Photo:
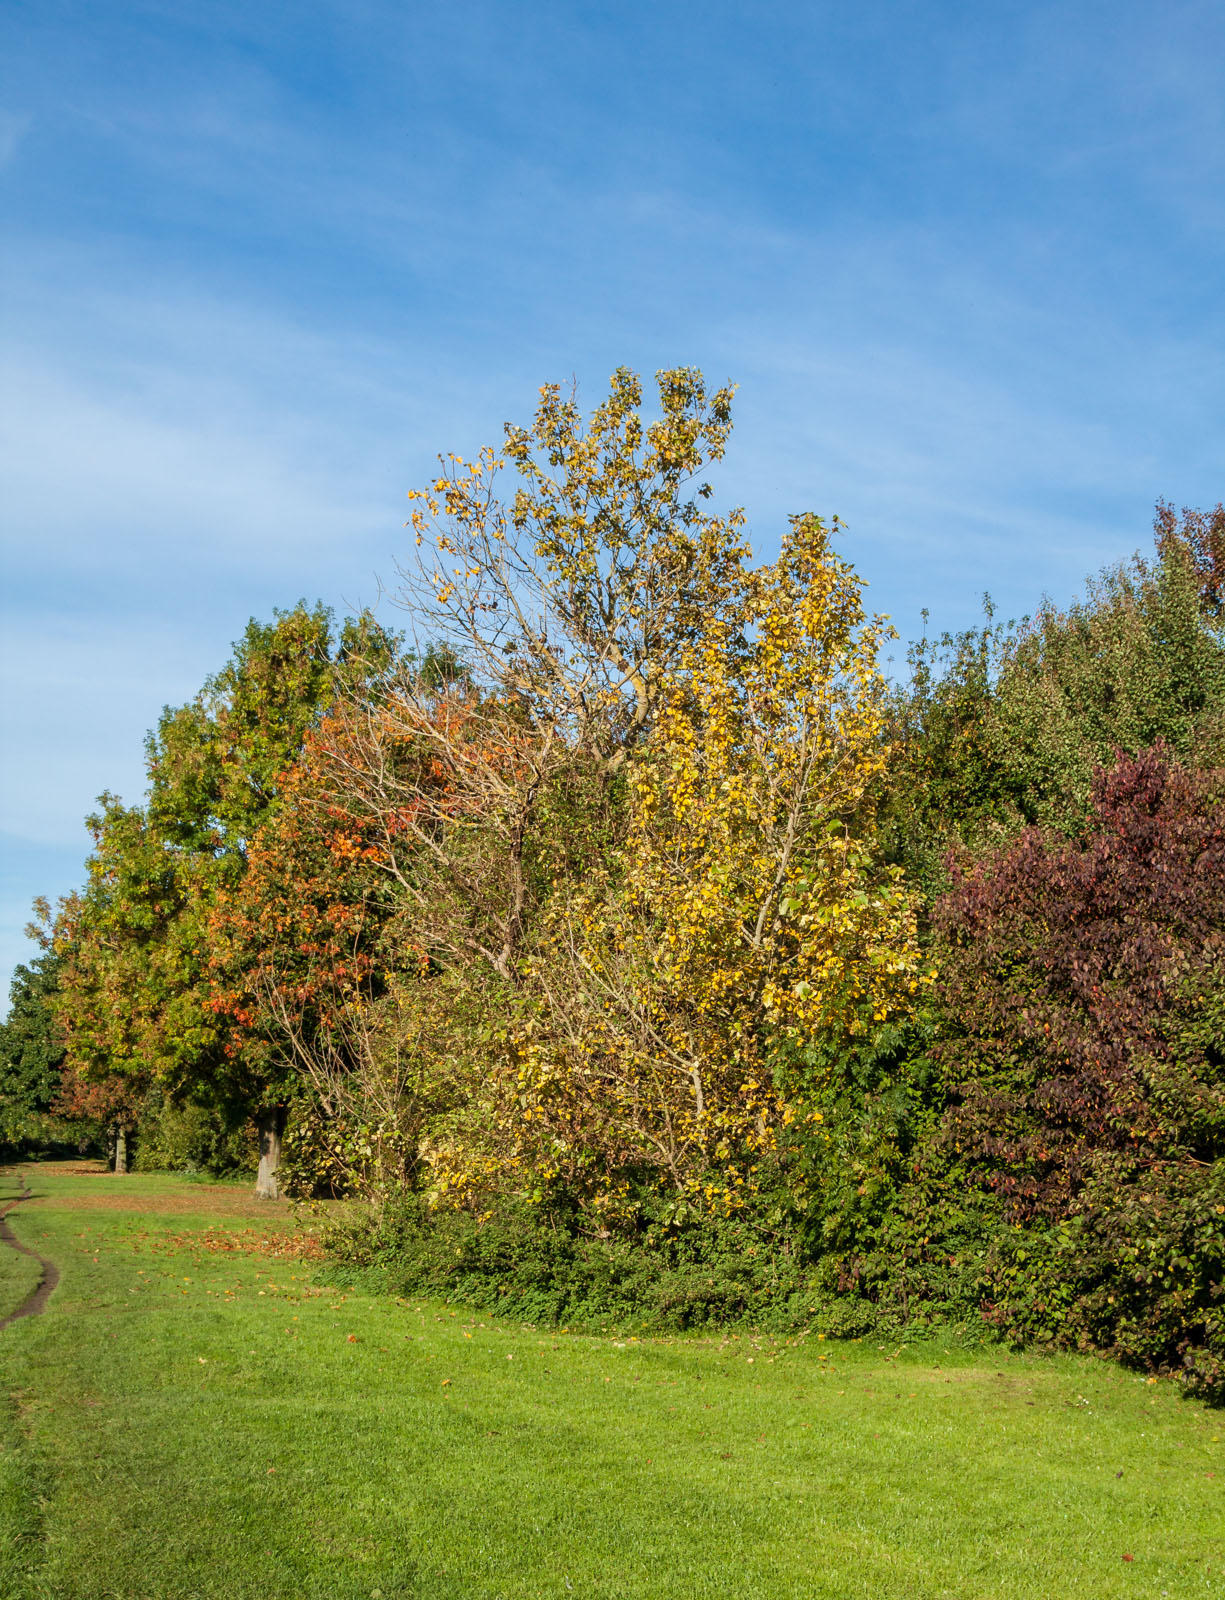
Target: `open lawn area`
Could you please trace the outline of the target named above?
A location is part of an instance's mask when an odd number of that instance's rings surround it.
[[[590,1336],[498,1323],[460,1308],[347,1294],[316,1285],[312,1242],[285,1205],[256,1205],[242,1187],[44,1164],[3,1174],[0,1203],[18,1194],[20,1170],[33,1194],[8,1215],[14,1233],[62,1271],[46,1312],[0,1331],[0,1594],[7,1600],[394,1600],[533,1600],[571,1595],[679,1600],[956,1596],[971,1600],[1225,1595],[1225,1417],[1100,1361],[962,1350],[932,1341],[890,1345],[799,1340]],[[36,1265],[0,1250],[0,1317],[33,1285]]]

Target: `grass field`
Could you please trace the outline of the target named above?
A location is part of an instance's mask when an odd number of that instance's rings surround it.
[[[502,1324],[442,1305],[374,1299],[317,1287],[287,1207],[257,1207],[241,1189],[145,1175],[121,1179],[48,1166],[24,1169],[36,1196],[10,1215],[15,1232],[63,1271],[47,1312],[0,1331],[0,1377],[7,1402],[0,1424],[0,1593],[7,1600],[394,1600],[531,1600],[572,1595],[660,1600],[936,1597],[1064,1600],[1225,1594],[1225,1418],[1100,1361],[863,1342],[598,1338]],[[14,1295],[17,1256],[4,1250],[0,1295]],[[3,1176],[0,1201],[17,1191]]]
[[[4,1319],[23,1302],[36,1286],[41,1275],[41,1269],[38,1262],[7,1247],[0,1247],[0,1320]]]

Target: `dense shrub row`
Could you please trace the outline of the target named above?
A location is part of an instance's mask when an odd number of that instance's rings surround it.
[[[525,1322],[652,1331],[674,1331],[742,1325],[775,1328],[807,1327],[837,1337],[859,1337],[876,1326],[875,1310],[861,1298],[831,1295],[819,1285],[810,1263],[785,1230],[764,1228],[756,1217],[732,1217],[685,1225],[647,1225],[631,1236],[594,1237],[582,1231],[579,1218],[543,1217],[538,1208],[509,1201],[487,1218],[456,1210],[439,1213],[410,1197],[387,1204],[374,1222],[334,1225],[329,1236],[333,1253],[344,1263],[324,1274],[331,1282],[372,1285],[396,1294],[429,1294]]]

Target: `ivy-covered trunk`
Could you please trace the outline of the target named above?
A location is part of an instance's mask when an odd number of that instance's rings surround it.
[[[128,1172],[127,1157],[127,1130],[121,1122],[117,1127],[116,1134],[114,1165],[114,1171],[116,1175],[124,1175]]]
[[[261,1151],[255,1191],[256,1198],[275,1200],[279,1198],[278,1173],[285,1120],[284,1108],[276,1107],[261,1112],[259,1124]]]

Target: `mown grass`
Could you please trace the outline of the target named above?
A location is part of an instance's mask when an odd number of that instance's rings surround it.
[[[0,1321],[8,1316],[23,1303],[36,1287],[41,1278],[41,1267],[37,1261],[0,1244]]]
[[[0,1376],[9,1399],[0,1463],[0,1594],[12,1600],[394,1600],[535,1600],[572,1595],[680,1600],[955,1596],[1006,1600],[1225,1595],[1225,1418],[1101,1362],[865,1342],[598,1338],[502,1324],[450,1307],[348,1295],[313,1285],[313,1262],[222,1249],[229,1242],[274,1249],[293,1219],[248,1205],[239,1191],[138,1175],[124,1179],[27,1169],[37,1197],[12,1215],[22,1237],[59,1263],[64,1277],[47,1314],[0,1333]],[[157,1209],[111,1210],[113,1199]]]

